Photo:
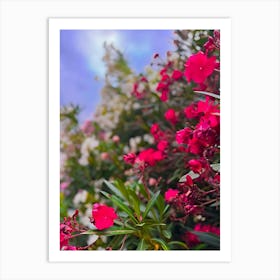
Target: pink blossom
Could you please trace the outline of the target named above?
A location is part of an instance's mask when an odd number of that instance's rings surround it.
[[[165,193],[165,199],[168,203],[169,202],[176,198],[176,197],[179,192],[178,190],[173,189],[169,188]]]
[[[114,220],[118,218],[118,217],[113,208],[103,204],[95,203],[93,206],[92,212],[92,216],[94,221],[94,225],[95,225],[97,229],[102,230],[110,227],[114,224]]]
[[[193,159],[189,161],[188,164],[191,170],[196,173],[201,173],[203,166],[200,160]]]
[[[92,134],[94,130],[94,127],[91,120],[86,120],[83,124],[81,128],[81,130],[82,130],[84,134],[88,136]]]
[[[136,155],[134,153],[130,153],[123,156],[124,161],[128,164],[132,164],[132,165],[134,164],[136,159]]]
[[[168,141],[164,140],[161,140],[157,145],[157,149],[161,151],[165,151],[168,147],[169,145]]]
[[[172,74],[172,78],[175,80],[176,80],[180,79],[183,75],[183,73],[182,72],[178,70],[174,70]]]
[[[152,149],[154,148],[149,148],[145,150],[144,150],[139,153],[138,159],[146,163],[151,166],[153,166],[158,162],[164,159],[164,156],[162,152],[162,151]]]
[[[112,138],[112,140],[114,143],[118,143],[120,141],[120,137],[118,135],[114,135]]]
[[[70,184],[70,182],[62,182],[60,185],[61,190],[64,190],[68,188]]]
[[[213,72],[216,66],[216,56],[208,57],[201,51],[197,53],[191,56],[190,56],[185,65],[186,69],[185,71],[185,75],[189,83],[193,80],[193,81],[197,83],[203,83],[207,77],[211,75]]]
[[[190,136],[192,132],[192,130],[188,127],[185,128],[176,132],[176,140],[178,144],[187,144]]]
[[[170,122],[174,125],[178,122],[178,120],[175,110],[174,110],[170,108],[170,109],[167,110],[164,115],[166,120]]]

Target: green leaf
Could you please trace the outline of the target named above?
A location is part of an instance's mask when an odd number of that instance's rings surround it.
[[[183,242],[177,241],[172,241],[167,244],[170,246],[176,245],[182,247],[186,249],[189,249],[187,245]]]
[[[140,200],[137,196],[134,190],[130,190],[130,188],[128,191],[130,196],[132,200],[133,208],[138,218],[139,220],[140,218]]]
[[[144,239],[141,239],[139,243],[138,242],[137,250],[145,250],[147,246]]]
[[[117,189],[121,192],[124,198],[129,202],[129,195],[127,189],[122,181],[118,180],[114,181],[114,183],[115,184]]]
[[[134,223],[138,223],[137,219],[135,218],[133,213],[131,209],[126,205],[117,197],[113,195],[109,195],[109,194],[103,191],[101,191],[101,193],[115,204],[115,205],[126,213],[128,214],[128,215]]]
[[[143,184],[140,183],[139,185],[138,183],[139,191],[144,197],[148,199],[148,195],[145,189]]]
[[[109,230],[93,230],[89,230],[85,232],[84,232],[80,234],[87,235],[96,235],[100,236],[100,235],[104,236],[108,236],[121,235],[130,234],[135,232],[135,230],[130,229],[116,228],[112,228]]]
[[[167,204],[164,209],[163,212],[163,216],[166,212],[167,214],[168,209],[169,211],[170,206],[171,205]]]
[[[158,191],[151,199],[148,203],[145,210],[143,214],[143,219],[145,218],[155,203],[160,193],[160,191]]]
[[[164,242],[165,241],[159,238],[155,238],[151,239],[151,240],[156,242],[160,244],[163,250],[169,250],[168,245]]]
[[[163,230],[162,232],[165,238],[170,239],[172,235],[172,234],[170,230]]]
[[[103,180],[104,182],[107,186],[115,195],[119,197],[124,198],[124,197],[120,191],[110,182],[105,179]]]
[[[194,234],[197,236],[198,236],[200,241],[209,245],[213,246],[217,248],[220,248],[220,239],[218,235],[213,234],[205,232],[193,231],[190,232]]]

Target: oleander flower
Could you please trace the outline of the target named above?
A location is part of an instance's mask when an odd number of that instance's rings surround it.
[[[211,75],[213,72],[217,64],[216,61],[216,57],[214,56],[208,57],[201,51],[197,53],[191,56],[190,56],[185,65],[185,75],[188,81],[189,82],[193,81],[197,83],[203,83],[207,77]]]
[[[136,159],[136,155],[134,153],[130,153],[123,156],[124,161],[128,164],[132,164],[132,165],[134,164]]]
[[[179,191],[174,189],[169,188],[165,193],[165,201],[168,202],[169,202],[176,198],[177,195]]]
[[[176,132],[176,140],[178,144],[187,144],[189,140],[190,134],[191,136],[192,130],[188,127],[185,128]]]
[[[141,151],[138,156],[138,159],[146,163],[151,166],[153,166],[158,162],[164,159],[164,155],[163,155],[162,151],[153,149],[154,148],[148,148],[148,149]]]
[[[180,71],[175,69],[173,72],[171,77],[175,80],[176,80],[180,79],[183,75],[184,74]]]
[[[178,122],[178,120],[175,110],[170,108],[171,109],[169,109],[165,112],[164,116],[166,120],[174,125]]]
[[[114,220],[118,218],[118,217],[115,211],[112,207],[108,207],[107,205],[99,204],[100,203],[96,203],[93,205],[92,214],[93,222],[97,229],[102,230],[108,228],[109,228],[114,224]]]

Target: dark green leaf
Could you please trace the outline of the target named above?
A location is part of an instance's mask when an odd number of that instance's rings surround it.
[[[158,191],[150,200],[147,205],[144,213],[143,214],[143,219],[145,218],[155,203],[160,193],[160,191]]]
[[[126,213],[128,214],[128,215],[134,223],[138,223],[137,219],[135,218],[133,213],[131,209],[126,205],[117,197],[113,195],[109,195],[109,194],[103,191],[101,191],[101,193],[115,204],[115,205]]]
[[[130,196],[132,200],[133,208],[139,220],[140,216],[140,200],[137,196],[134,190],[130,190],[130,188],[128,191]]]
[[[111,191],[117,196],[121,198],[125,198],[124,197],[120,191],[110,182],[104,179],[104,182]]]
[[[220,247],[220,239],[217,235],[205,232],[194,231],[190,231],[194,234],[198,236],[200,241],[207,244],[215,247],[218,248]]]

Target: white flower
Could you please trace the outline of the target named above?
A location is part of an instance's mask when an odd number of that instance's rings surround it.
[[[75,207],[77,207],[81,204],[79,203],[84,203],[86,201],[88,194],[89,193],[85,190],[82,190],[78,191],[78,192],[73,199],[73,203]]]

